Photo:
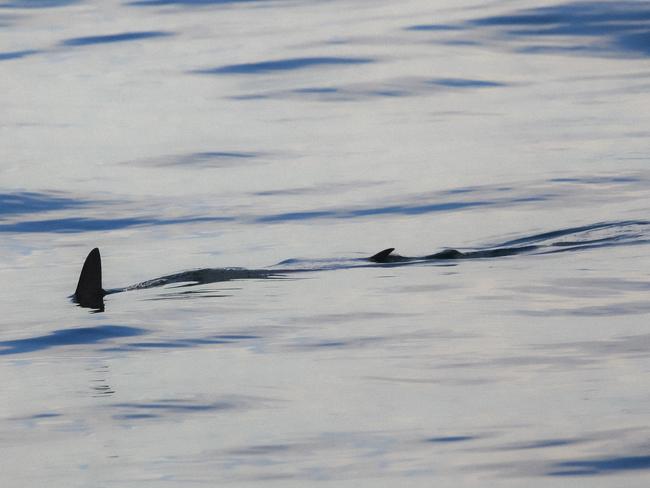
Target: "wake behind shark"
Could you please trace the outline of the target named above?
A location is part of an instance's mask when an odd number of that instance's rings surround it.
[[[387,248],[369,257],[332,261],[308,261],[308,266],[300,266],[301,261],[292,259],[284,261],[275,266],[263,269],[231,268],[208,268],[185,271],[164,276],[122,288],[103,290],[101,256],[98,248],[94,248],[88,255],[83,265],[75,293],[70,298],[80,306],[98,311],[104,311],[104,296],[111,294],[141,289],[146,289],[173,284],[183,284],[189,286],[236,280],[281,278],[287,275],[308,272],[365,267],[396,266],[429,262],[445,262],[458,260],[494,258],[513,256],[523,254],[546,254],[589,249],[608,246],[650,243],[648,233],[650,222],[644,221],[625,221],[604,223],[558,230],[516,239],[485,248],[464,250],[444,249],[435,253],[422,256],[404,256],[394,253],[395,248]]]

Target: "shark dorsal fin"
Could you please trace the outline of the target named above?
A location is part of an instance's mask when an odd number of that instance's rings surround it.
[[[385,262],[389,256],[395,249],[396,248],[387,248],[370,257],[369,260],[375,262],[382,263],[380,262]]]
[[[98,248],[94,248],[88,255],[83,265],[76,290],[74,296],[77,302],[82,306],[90,306],[90,308],[96,308],[94,305],[103,299],[105,292],[102,287],[102,270],[100,253]]]

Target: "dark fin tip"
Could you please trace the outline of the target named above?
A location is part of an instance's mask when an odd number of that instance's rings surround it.
[[[396,248],[387,248],[368,258],[371,261],[381,263],[381,262],[385,262],[388,257],[395,249]]]
[[[103,297],[105,293],[102,287],[102,270],[100,253],[98,248],[94,248],[88,255],[83,265],[76,290],[75,289],[74,300],[82,307],[91,308],[99,310],[104,310]]]

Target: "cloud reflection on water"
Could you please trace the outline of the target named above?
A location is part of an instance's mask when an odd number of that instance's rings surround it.
[[[227,334],[223,335],[214,335],[202,338],[171,338],[167,339],[161,338],[146,342],[133,342],[114,347],[103,349],[107,352],[124,352],[151,349],[167,349],[186,348],[207,346],[237,344],[246,341],[252,341],[260,338],[260,336],[243,334]]]
[[[262,3],[270,1],[268,0],[136,0],[127,2],[127,5],[147,7],[148,6],[181,6],[192,7],[209,6],[224,5],[244,3]]]
[[[439,444],[456,443],[469,441],[474,440],[480,438],[477,436],[471,436],[464,435],[460,436],[454,436],[432,437],[425,440],[427,443]]]
[[[612,198],[611,185],[619,185],[618,192],[629,191],[630,198],[639,198],[637,189],[647,184],[647,178],[639,176],[565,178],[561,181],[520,183],[515,185],[489,185],[421,193],[391,198],[388,194],[379,200],[344,207],[334,206],[306,208],[303,202],[300,210],[262,213],[252,213],[256,210],[277,206],[262,204],[247,212],[239,205],[229,207],[227,200],[222,199],[215,205],[212,194],[206,202],[197,197],[195,205],[208,209],[203,215],[169,216],[155,215],[163,209],[174,207],[171,201],[148,202],[98,201],[63,193],[25,193],[17,192],[0,194],[0,233],[74,233],[115,230],[147,226],[226,223],[237,222],[244,224],[270,224],[294,222],[310,222],[316,220],[360,219],[396,216],[413,216],[437,213],[445,213],[484,208],[510,208],[543,202],[547,205],[561,205],[565,202],[588,204],[592,202],[604,203],[605,199]],[[350,191],[350,185],[326,183],[308,190],[294,188],[255,192],[254,195],[272,198],[295,194]],[[645,231],[641,230],[636,236],[632,233],[608,236],[602,241],[592,240],[591,247],[608,246],[614,244],[611,240],[618,240],[620,244],[642,244],[646,242]],[[68,212],[48,219],[34,217],[41,212],[50,212],[55,210]],[[26,220],[2,219],[2,215],[17,216],[23,214],[35,214]],[[565,252],[575,250],[568,241],[556,249],[547,251]],[[601,226],[621,226],[623,222],[604,222]],[[222,158],[209,153],[208,160]],[[587,243],[583,240],[578,245],[583,250]],[[211,207],[219,215],[209,216]],[[243,153],[240,159],[248,159],[248,153]],[[106,217],[109,212],[120,216]]]
[[[168,37],[174,35],[173,33],[164,31],[135,31],[106,35],[100,35],[81,37],[71,38],[60,42],[61,46],[86,46],[90,45],[101,44],[125,42],[162,37]]]
[[[415,33],[419,32],[444,33],[463,35],[469,33],[475,33],[484,37],[478,45],[488,45],[495,40],[502,42],[504,46],[526,54],[563,54],[650,56],[650,7],[647,2],[623,1],[619,2],[607,1],[582,1],[510,11],[500,14],[481,17],[455,24],[418,24],[407,26],[405,30]],[[451,41],[462,41],[466,39],[453,37]],[[471,40],[467,40],[472,45],[477,43]],[[446,37],[441,42],[450,42]]]
[[[170,219],[146,217],[118,218],[109,219],[95,218],[78,218],[70,217],[68,218],[26,221],[4,224],[0,224],[0,233],[76,233],[117,230],[134,227],[157,225],[170,225],[207,222],[225,222],[235,220],[228,217],[191,217]]]
[[[11,1],[1,4],[0,8],[9,9],[35,9],[42,8],[63,7],[79,3],[83,0],[11,0]]]
[[[573,2],[552,6],[518,10],[510,14],[486,17],[473,20],[469,24],[478,27],[493,27],[505,39],[521,39],[529,44],[519,49],[526,53],[544,52],[582,52],[591,54],[626,53],[633,55],[650,55],[650,46],[647,42],[650,38],[650,6],[645,2],[622,1],[618,2],[604,1],[590,2]],[[566,44],[568,37],[573,37],[575,44]],[[541,41],[547,44],[534,44]]]
[[[568,477],[577,476],[592,476],[615,473],[616,472],[650,470],[650,455],[633,455],[629,456],[616,456],[592,459],[561,461],[552,465],[552,470],[547,473],[547,476],[564,476]]]
[[[41,52],[40,50],[19,50],[21,51],[0,52],[0,61],[7,61],[16,59],[20,59],[37,54]]]
[[[49,349],[55,347],[60,347],[64,346],[97,344],[111,339],[136,336],[148,333],[145,329],[124,326],[112,325],[101,325],[103,326],[73,328],[58,330],[52,332],[44,335],[14,340],[0,341],[0,355],[4,355],[21,354]]]
[[[236,100],[283,99],[301,99],[336,102],[360,101],[370,98],[387,98],[421,96],[428,95],[442,91],[459,90],[470,90],[508,87],[508,82],[480,79],[453,77],[445,77],[441,78],[399,78],[370,83],[353,83],[345,85],[325,86],[313,86],[284,90],[279,90],[245,94],[231,97]]]
[[[0,218],[7,215],[26,214],[68,209],[88,206],[95,202],[72,197],[62,192],[53,193],[41,192],[9,192],[5,193],[0,193]]]
[[[227,65],[214,68],[198,69],[192,72],[197,74],[218,75],[243,74],[255,75],[258,74],[265,74],[280,71],[288,71],[323,66],[331,66],[352,65],[367,64],[376,61],[370,58],[363,58],[324,56],[316,57],[290,58],[266,61]]]

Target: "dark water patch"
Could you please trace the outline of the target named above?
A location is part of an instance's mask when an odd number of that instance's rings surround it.
[[[256,220],[261,223],[266,223],[283,222],[299,220],[309,220],[323,218],[335,218],[338,212],[334,211],[303,211],[301,212],[291,212],[258,217]]]
[[[0,8],[9,9],[30,9],[45,8],[62,7],[79,3],[83,0],[13,0],[5,3],[0,4]]]
[[[602,30],[639,27],[643,28],[647,27],[646,21],[650,21],[650,7],[645,2],[625,1],[614,2],[610,1],[584,1],[582,2],[572,2],[546,7],[540,7],[517,11],[510,15],[500,15],[482,18],[471,22],[476,25],[517,26],[533,26],[536,32],[540,32],[540,26],[566,34],[581,34],[586,33],[590,34],[594,32],[594,25],[600,25]]]
[[[405,91],[396,89],[381,89],[368,92],[369,96],[388,97],[403,97],[409,95],[409,93]]]
[[[448,190],[444,190],[442,193],[450,195],[465,194],[470,193],[479,192],[482,190],[478,187],[459,187],[461,188],[456,188]],[[506,189],[511,191],[511,188]]]
[[[195,70],[194,73],[201,74],[211,74],[215,75],[226,74],[262,74],[280,71],[285,71],[303,69],[322,66],[358,65],[371,63],[376,60],[369,58],[337,57],[305,57],[303,58],[291,58],[269,61],[227,65],[215,68]]]
[[[419,24],[406,27],[405,30],[412,31],[455,31],[463,29],[461,26],[448,24]]]
[[[425,439],[425,442],[430,443],[439,444],[456,443],[469,441],[479,439],[479,437],[475,436],[460,435],[458,436],[451,436],[433,437]]]
[[[0,341],[0,355],[22,354],[31,352],[44,350],[56,347],[75,345],[87,345],[99,343],[112,339],[142,335],[148,332],[144,329],[135,328],[126,326],[104,325],[103,326],[63,329],[55,331],[51,333],[39,336],[22,339],[5,341]]]
[[[568,446],[584,442],[588,439],[577,439],[558,438],[554,439],[541,439],[530,442],[514,443],[500,448],[500,450],[527,450],[542,449]]]
[[[450,88],[480,88],[503,87],[508,85],[505,83],[492,81],[461,78],[438,78],[427,81],[430,84]]]
[[[209,345],[228,344],[235,343],[239,341],[231,340],[205,339],[186,339],[184,340],[180,340],[179,342],[190,345],[194,346],[199,345]]]
[[[481,46],[481,43],[477,41],[464,40],[460,39],[453,39],[449,40],[440,41],[437,43],[443,45],[448,46]]]
[[[333,347],[337,348],[342,347],[347,345],[352,341],[335,341],[331,342],[323,341],[325,342],[314,343],[316,344],[307,345],[307,348],[324,348]]]
[[[321,349],[355,349],[373,345],[387,341],[387,338],[377,337],[356,337],[351,338],[345,338],[312,342],[302,342],[295,345],[292,349],[304,351],[311,351]]]
[[[180,6],[195,7],[206,6],[225,5],[245,3],[264,3],[270,0],[136,0],[134,1],[127,2],[127,5],[136,6]]]
[[[636,456],[624,456],[582,460],[566,461],[559,462],[554,464],[551,471],[547,472],[547,476],[593,476],[618,473],[632,471],[639,471],[650,470],[650,455],[638,455]]]
[[[386,215],[416,215],[434,212],[450,211],[490,205],[494,202],[484,201],[468,201],[462,202],[458,202],[437,203],[422,205],[395,205],[372,208],[365,208],[349,210],[308,211],[284,213],[259,217],[256,220],[261,223],[269,223],[293,221],[309,220],[325,218],[342,219]]]
[[[638,176],[624,176],[608,175],[606,176],[596,176],[574,177],[566,177],[552,178],[547,181],[553,183],[574,183],[588,185],[598,185],[614,183],[621,183],[625,184],[630,183],[639,183],[644,181],[644,179]]]
[[[99,386],[93,386],[92,389],[95,394],[94,397],[100,397],[113,395],[116,392],[108,385],[101,385]]]
[[[28,221],[4,224],[0,224],[0,233],[80,233],[96,231],[105,231],[125,229],[133,227],[167,225],[234,221],[232,217],[190,217],[170,219],[146,217],[116,218],[109,219],[70,217],[66,218],[44,220]]]
[[[156,349],[165,348],[184,348],[191,347],[190,345],[182,342],[173,341],[175,342],[148,342],[130,343],[126,346],[134,348],[158,348]]]
[[[45,413],[37,414],[27,417],[29,419],[39,419],[62,417],[62,414],[47,412],[49,413]]]
[[[106,35],[80,37],[67,39],[61,42],[60,45],[65,46],[83,46],[101,44],[125,42],[135,41],[147,39],[172,36],[174,34],[170,32],[160,31],[136,31],[134,32],[128,32]]]
[[[294,90],[294,93],[303,94],[330,94],[339,93],[341,89],[334,87],[308,87],[306,88],[302,88]]]
[[[259,338],[259,336],[247,335],[229,335],[216,335],[203,338],[160,339],[156,341],[140,342],[133,342],[125,344],[121,346],[104,349],[104,351],[121,352],[146,349],[165,349],[188,348],[205,346],[220,345],[236,344],[240,342]]]
[[[0,52],[0,61],[5,61],[17,59],[20,59],[37,54],[41,52],[40,50],[22,50],[20,51]]]
[[[504,40],[517,39],[530,42],[528,46],[517,48],[529,53],[542,52],[598,54],[611,54],[615,53],[642,56],[650,56],[650,46],[647,42],[650,38],[650,4],[643,2],[623,1],[619,2],[605,1],[583,1],[514,11],[508,14],[485,17],[472,20],[464,24],[469,28],[490,28]],[[539,38],[555,42],[540,45]],[[569,39],[574,39],[573,44],[569,44]]]
[[[539,45],[530,45],[525,47],[517,48],[516,52],[523,54],[562,54],[566,55],[575,54],[593,55],[601,52],[600,50],[596,50],[592,47],[588,46],[582,46],[578,45],[572,46]]]
[[[53,412],[46,412],[25,416],[12,418],[11,420],[20,421],[32,421],[45,420],[55,418],[59,418],[63,416],[62,414]]]
[[[646,56],[650,56],[650,24],[649,22],[647,30],[643,32],[620,35],[616,40],[616,44],[622,48],[622,49],[641,53]]]
[[[438,92],[451,90],[496,88],[509,86],[508,83],[489,80],[447,77],[430,79],[426,78],[407,78],[391,79],[375,83],[359,83],[335,86],[318,86],[304,87],[291,90],[271,91],[260,93],[235,96],[234,99],[275,99],[291,98],[338,102],[346,102],[364,100],[370,98],[387,98],[421,96],[426,96]]]
[[[16,192],[9,193],[0,193],[0,216],[36,213],[75,208],[87,206],[94,202],[87,200],[72,198],[59,193]]]

